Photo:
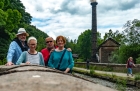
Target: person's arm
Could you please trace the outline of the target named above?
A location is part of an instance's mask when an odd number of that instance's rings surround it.
[[[9,66],[14,65],[14,63],[10,62],[8,62],[4,65]]]
[[[69,57],[70,55],[69,61],[69,65],[65,71],[66,72],[70,71],[70,69],[71,71],[74,66],[74,61],[72,55],[71,51],[70,53],[69,51]]]
[[[66,50],[71,52],[72,51],[71,48],[66,48],[68,49]]]
[[[133,66],[136,67],[134,63],[133,61]]]
[[[54,53],[52,52],[49,59],[48,64],[48,66],[55,69],[54,65],[53,64],[53,57]]]
[[[134,63],[133,62],[133,66],[136,67]]]
[[[68,73],[70,70],[70,68],[67,68],[64,72],[64,73]]]
[[[11,43],[8,50],[7,59],[7,63],[4,65],[11,66],[9,65],[14,65],[14,63],[12,61],[16,48],[15,49],[15,44],[16,43],[12,42]]]
[[[22,53],[19,58],[17,62],[16,61],[16,65],[20,65],[21,63],[25,61],[26,63],[26,51],[22,52]]]
[[[44,61],[42,54],[42,53],[39,52],[40,60],[40,65],[45,66]]]

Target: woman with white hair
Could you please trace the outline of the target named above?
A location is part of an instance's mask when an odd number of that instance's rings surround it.
[[[17,62],[15,63],[18,65],[23,64],[21,63],[30,64],[43,65],[44,67],[44,62],[43,57],[41,53],[36,51],[37,43],[37,39],[34,37],[29,37],[27,42],[29,47],[29,50],[27,51],[22,52],[22,53]]]

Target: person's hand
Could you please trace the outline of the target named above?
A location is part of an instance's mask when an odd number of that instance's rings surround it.
[[[64,72],[64,73],[68,73],[70,70],[70,68],[67,68]]]
[[[67,48],[68,51],[72,51],[71,48]]]
[[[136,67],[136,65],[133,66]]]
[[[28,62],[27,60],[26,64],[30,64],[29,60]]]
[[[56,49],[52,48],[54,49],[51,49],[50,53],[54,51]]]
[[[4,65],[9,66],[14,65],[14,63],[10,62],[8,62]]]

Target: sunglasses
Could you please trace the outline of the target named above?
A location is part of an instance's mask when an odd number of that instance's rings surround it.
[[[46,41],[46,43],[52,42],[54,41]]]
[[[35,46],[37,44],[30,44],[31,46]]]

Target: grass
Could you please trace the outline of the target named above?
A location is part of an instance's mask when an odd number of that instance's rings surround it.
[[[140,80],[140,73],[135,74],[135,78],[134,76],[135,81]]]
[[[75,71],[79,73],[91,76],[96,77],[107,80],[118,83],[118,87],[119,87],[122,85],[125,87],[124,84],[126,84],[128,80],[130,81],[134,81],[135,79],[127,77],[128,78],[124,77],[121,77],[114,74],[98,73],[96,72],[95,71],[92,67],[90,70],[91,71],[84,70],[80,70],[75,68],[75,69],[72,70]],[[140,75],[139,76],[140,78]],[[119,86],[119,85],[120,85],[120,86]]]

